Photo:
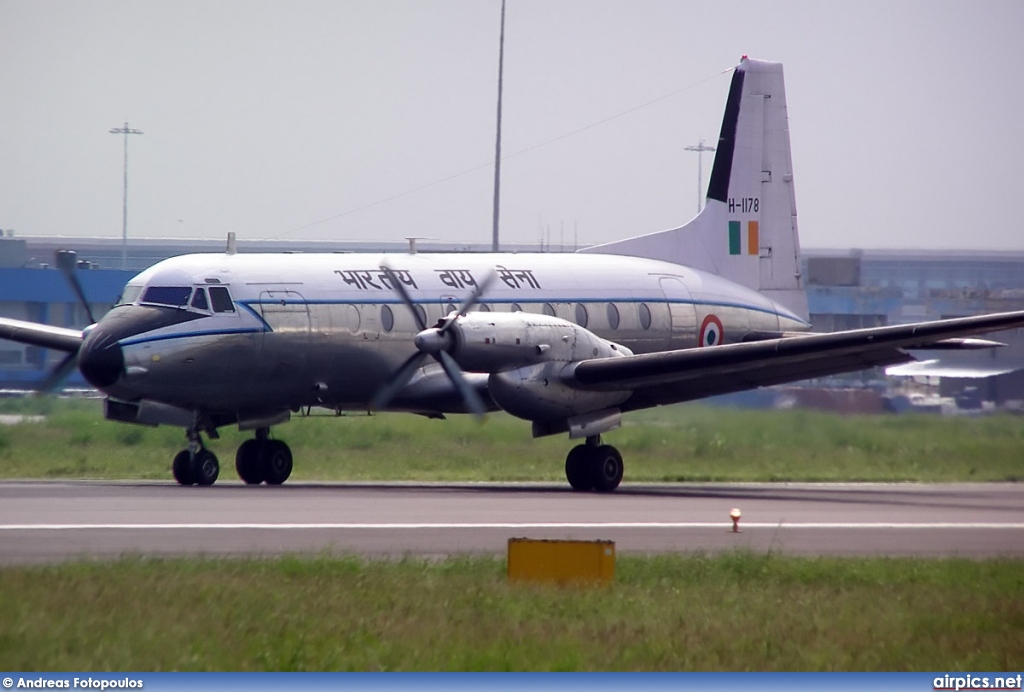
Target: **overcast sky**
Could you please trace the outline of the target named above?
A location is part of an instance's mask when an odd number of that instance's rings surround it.
[[[490,242],[500,0],[232,0],[104,1],[0,0],[0,226],[21,235],[121,236],[123,137],[107,132],[125,122],[145,133],[129,139],[129,235],[135,237],[215,237],[367,240],[410,236],[483,243]],[[680,0],[507,0],[501,222],[504,242],[600,243],[678,225],[696,212],[698,159],[683,147],[717,139],[730,73],[742,54],[785,63],[801,244],[818,248],[1024,248],[1018,203],[1024,195],[1024,84],[1018,69],[1024,1],[990,1],[684,2]],[[704,154],[704,185],[712,161]]]

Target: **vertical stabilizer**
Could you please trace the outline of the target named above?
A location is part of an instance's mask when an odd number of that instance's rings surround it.
[[[807,301],[802,280],[790,141],[782,64],[743,58],[733,73],[704,210],[683,227],[587,248],[581,252],[629,255],[670,261],[713,273],[759,291],[806,321]]]

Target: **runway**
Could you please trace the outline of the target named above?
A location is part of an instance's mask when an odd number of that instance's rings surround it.
[[[421,484],[291,483],[278,487],[250,487],[226,481],[207,488],[177,486],[168,482],[56,482],[13,481],[0,483],[0,565],[137,555],[263,556],[290,553],[358,554],[373,557],[412,555],[434,557],[458,554],[504,554],[509,537],[613,540],[620,553],[715,552],[742,549],[804,555],[1024,556],[1024,484],[681,484],[622,487],[611,495],[572,492],[560,484]],[[733,507],[741,509],[740,532],[733,533],[729,513]]]

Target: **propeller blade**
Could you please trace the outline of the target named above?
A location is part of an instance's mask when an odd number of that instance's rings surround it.
[[[458,316],[463,316],[468,313],[471,308],[477,304],[497,275],[496,270],[492,269],[485,278],[479,283],[471,294],[466,299],[458,310]],[[447,329],[452,320],[449,320],[443,329]]]
[[[50,393],[55,390],[72,371],[77,365],[77,359],[78,353],[77,350],[67,354],[57,367],[50,373],[37,389],[38,392],[46,394]]]
[[[409,357],[389,380],[376,393],[370,403],[370,410],[381,410],[387,406],[400,390],[404,388],[415,372],[422,365],[422,361],[428,357],[428,353],[418,352]]]
[[[55,254],[55,262],[64,275],[85,310],[91,325],[96,322],[76,273],[77,253],[69,250],[58,250]]]
[[[384,263],[379,267],[384,273],[392,287],[413,315],[419,330],[414,340],[418,352],[409,358],[380,390],[374,396],[370,404],[371,410],[379,410],[386,406],[407,384],[426,357],[432,356],[439,362],[449,379],[458,391],[467,409],[479,420],[483,419],[488,409],[474,388],[469,384],[456,361],[446,350],[452,347],[453,341],[447,333],[460,317],[464,316],[479,300],[498,274],[493,268],[461,305],[457,313],[442,318],[436,327],[428,329],[420,312],[394,271]]]
[[[487,412],[487,408],[473,387],[469,385],[457,363],[446,351],[440,351],[436,356],[448,376],[459,391],[465,404],[472,414],[479,420],[483,420]]]
[[[392,287],[399,295],[402,301],[412,314],[420,332],[428,328],[423,320],[420,312],[416,307],[407,291],[402,283],[394,272],[389,266],[383,264],[379,267],[383,271]]]

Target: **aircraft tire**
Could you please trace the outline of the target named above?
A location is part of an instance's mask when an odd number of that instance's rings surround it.
[[[196,484],[202,486],[208,486],[213,484],[219,476],[219,462],[216,456],[210,451],[203,449],[198,452],[192,460],[192,475]]]
[[[261,460],[261,449],[265,443],[255,439],[250,439],[242,443],[237,450],[235,462],[235,468],[240,480],[249,485],[260,484],[265,480]]]
[[[584,445],[579,445],[570,450],[566,459],[565,469],[566,477],[573,490],[580,491],[588,491],[593,489],[594,485],[589,460],[588,447]]]
[[[291,452],[287,444],[279,440],[266,440],[263,444],[260,456],[260,466],[264,475],[264,479],[268,485],[280,485],[288,479],[293,467],[293,461]]]
[[[172,465],[172,471],[174,479],[181,485],[186,486],[194,485],[196,481],[192,471],[191,456],[187,449],[178,453],[174,458]]]
[[[599,492],[612,492],[620,485],[624,472],[624,464],[621,455],[615,447],[608,445],[602,445],[592,450],[590,457],[590,470],[592,474],[592,480],[594,489]]]

